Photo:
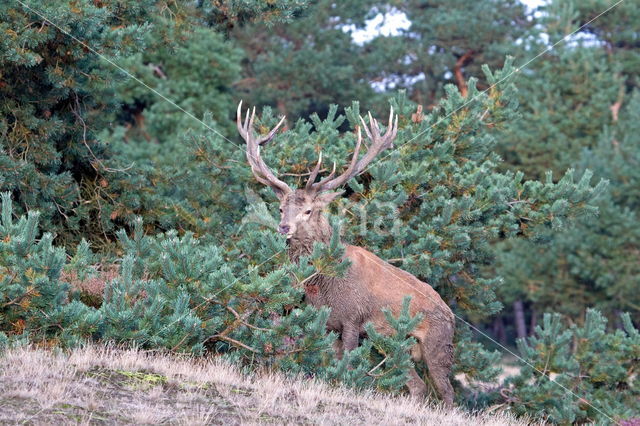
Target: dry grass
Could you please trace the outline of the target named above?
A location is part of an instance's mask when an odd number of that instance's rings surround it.
[[[186,425],[223,424],[384,424],[493,425],[524,424],[504,415],[471,414],[458,410],[447,410],[405,397],[392,397],[369,393],[358,393],[347,389],[330,387],[312,380],[293,380],[272,374],[249,377],[224,362],[154,354],[137,351],[90,346],[67,353],[24,348],[9,350],[0,356],[0,423],[55,424],[182,424]]]

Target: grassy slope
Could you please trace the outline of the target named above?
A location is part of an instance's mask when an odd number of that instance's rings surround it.
[[[357,393],[346,389],[329,387],[311,380],[292,380],[271,374],[250,378],[223,362],[96,347],[89,347],[67,353],[30,349],[12,349],[0,355],[0,424],[26,423],[31,424],[159,424],[254,424],[258,423],[333,424],[386,424],[490,425],[521,424],[508,417],[488,414],[470,415],[461,411],[444,410],[404,397],[391,397],[369,393]]]

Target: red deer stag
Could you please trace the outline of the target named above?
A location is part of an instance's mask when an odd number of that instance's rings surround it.
[[[306,299],[314,306],[329,306],[331,310],[327,328],[340,334],[341,340],[338,353],[355,349],[368,321],[380,332],[388,334],[393,332],[382,311],[387,306],[395,316],[399,314],[404,296],[412,296],[411,315],[422,314],[424,318],[411,334],[418,342],[412,350],[413,360],[422,360],[427,364],[432,381],[447,406],[452,406],[454,394],[449,379],[453,358],[454,314],[433,288],[405,271],[393,266],[361,247],[345,245],[345,256],[352,262],[344,277],[317,276],[305,284]],[[335,178],[335,169],[325,178],[315,183],[321,167],[322,155],[312,171],[304,188],[292,190],[286,183],[276,177],[260,157],[260,148],[271,140],[284,121],[284,117],[268,134],[256,137],[253,131],[255,109],[242,120],[242,101],[237,110],[237,125],[240,134],[246,142],[246,155],[254,175],[259,182],[272,188],[280,202],[281,221],[277,230],[287,238],[290,258],[296,262],[300,256],[311,254],[314,241],[329,242],[333,231],[322,211],[329,203],[341,195],[344,191],[334,191],[353,177],[361,173],[378,154],[391,146],[397,132],[397,118],[391,110],[386,133],[381,134],[377,121],[369,116],[369,127],[360,116],[364,130],[371,143],[366,154],[359,158],[362,139],[359,125],[356,144],[351,161],[345,172]],[[407,384],[412,395],[425,395],[427,388],[414,369]]]

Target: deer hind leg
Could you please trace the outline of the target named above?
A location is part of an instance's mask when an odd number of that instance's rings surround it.
[[[344,349],[343,344],[341,337],[339,337],[334,341],[333,345],[333,349],[335,353],[336,358],[340,360],[343,356]]]
[[[411,396],[418,398],[424,398],[427,393],[427,387],[424,381],[418,374],[415,368],[411,368],[409,372],[409,378],[406,384],[406,386]],[[422,360],[422,350],[420,344],[417,344],[412,347],[411,352],[411,357],[415,363],[416,362]]]
[[[425,383],[422,379],[418,374],[414,368],[411,368],[409,372],[409,379],[406,384],[407,389],[408,389],[411,396],[417,398],[424,398],[427,393],[427,387]]]
[[[453,388],[449,380],[450,375],[453,362],[453,325],[443,324],[443,326],[436,330],[430,330],[425,338],[422,342],[422,348],[423,360],[427,364],[429,371],[429,375],[445,405],[449,407],[453,406],[454,394]]]

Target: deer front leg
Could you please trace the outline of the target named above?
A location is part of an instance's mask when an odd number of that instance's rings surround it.
[[[343,352],[344,352],[343,343],[340,337],[339,337],[334,341],[333,345],[333,349],[335,353],[336,358],[340,360],[341,358],[342,360]]]
[[[343,349],[345,351],[350,351],[358,347],[359,339],[359,328],[353,324],[343,325],[342,335],[341,337]]]

